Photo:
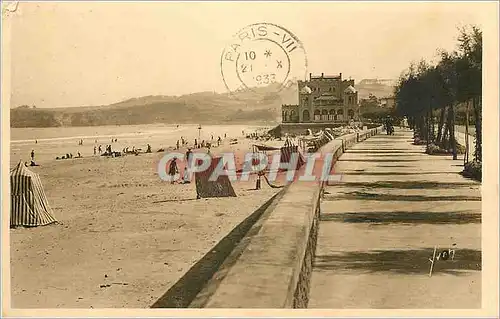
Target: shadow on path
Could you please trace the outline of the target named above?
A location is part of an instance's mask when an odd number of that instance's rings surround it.
[[[373,154],[372,150],[373,151],[386,151],[392,153],[412,153],[425,154],[425,152],[424,151],[418,152],[409,151],[406,149],[387,148],[383,148],[381,147],[379,148],[357,148],[349,149],[345,152],[348,153],[366,153]]]
[[[407,157],[416,158],[414,157],[419,156],[423,159],[426,157],[422,156],[427,154],[423,153],[394,153],[390,151],[386,152],[375,152],[357,153],[360,154],[369,154],[370,157]],[[358,154],[355,152],[351,152],[353,153],[347,153],[350,154]]]
[[[383,175],[388,176],[395,175],[393,176],[400,175],[427,175],[446,174],[459,174],[459,172],[436,171],[434,172],[421,172],[417,171],[411,172],[383,172],[361,171],[343,171],[341,172],[337,172],[346,175]]]
[[[388,201],[422,201],[426,202],[431,201],[481,201],[481,197],[467,196],[434,196],[412,195],[397,195],[383,194],[371,193],[354,191],[350,192],[340,193],[334,196],[325,196],[324,200],[332,201],[337,200],[365,200]]]
[[[379,182],[331,182],[328,184],[337,187],[369,188],[388,188],[411,189],[424,189],[433,188],[437,189],[444,188],[455,188],[463,186],[476,186],[479,184],[473,183],[469,183],[465,182],[461,183],[445,183],[429,181],[381,181]]]
[[[475,213],[469,210],[458,212],[426,212],[404,211],[382,212],[367,212],[345,213],[321,213],[320,217],[320,221],[325,222],[359,223],[397,224],[460,224],[481,223],[481,215],[479,212]]]
[[[420,160],[414,159],[416,160],[404,159],[405,160],[401,159],[344,159],[340,158],[337,162],[416,162]]]
[[[390,153],[390,155],[398,154],[399,157],[400,156],[404,156],[408,154],[421,155],[425,155],[425,152],[416,152],[410,151],[406,152],[401,150],[383,149],[379,149],[373,148],[375,149],[354,149],[348,150],[344,153],[347,154],[383,154]],[[377,152],[372,152],[374,151],[379,151]]]
[[[363,271],[371,273],[382,272],[389,272],[397,274],[415,275],[428,274],[430,266],[429,258],[432,258],[434,248],[426,248],[428,249],[408,250],[378,250],[363,252],[359,251],[351,252],[346,252],[333,255],[317,255],[315,261],[314,267],[316,270],[335,271],[350,270]],[[467,274],[463,271],[481,271],[481,251],[469,249],[455,249],[455,253],[454,260],[438,260],[435,264],[433,271],[433,275],[444,273],[458,276]]]

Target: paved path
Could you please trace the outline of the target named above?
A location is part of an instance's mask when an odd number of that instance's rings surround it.
[[[321,206],[322,210],[316,255],[311,284],[309,308],[408,308],[481,308],[481,205],[480,184],[460,176],[462,158],[453,162],[450,156],[430,156],[423,153],[425,146],[411,146],[412,132],[397,130],[394,136],[378,135],[356,145],[341,156],[335,170],[344,174],[343,181],[327,187]],[[435,246],[441,249],[455,248],[454,260],[436,261],[432,277],[429,277],[430,262]]]

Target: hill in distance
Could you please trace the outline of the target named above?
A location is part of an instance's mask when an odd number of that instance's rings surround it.
[[[394,94],[394,88],[396,84],[396,80],[386,79],[364,79],[357,83],[355,88],[359,91],[358,95],[359,99],[364,99],[368,98],[370,94],[374,95],[378,98],[381,98],[391,96]]]
[[[232,94],[228,93],[201,92],[177,96],[167,96],[159,95],[134,98],[108,105],[59,108],[32,108],[25,106],[10,109],[11,126],[16,128],[27,127],[53,127],[150,124],[154,123],[177,124],[187,123],[216,124],[240,123],[273,125],[279,123],[281,118],[281,104],[298,104],[298,95],[297,85],[283,89],[278,92],[276,87],[253,88],[252,91],[245,91]],[[386,96],[392,94],[393,88],[383,83],[363,80],[355,86],[358,90],[360,98],[367,97],[371,93],[379,97]]]

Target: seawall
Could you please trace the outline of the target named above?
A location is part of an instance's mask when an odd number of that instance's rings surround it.
[[[205,281],[198,279],[195,286],[179,282],[176,289],[172,289],[160,300],[155,303],[154,307],[231,308],[306,308],[309,300],[309,287],[316,246],[320,211],[320,202],[325,182],[307,183],[295,182],[286,186],[282,191],[259,210],[258,218],[252,226],[246,225],[246,234],[234,244],[232,251],[219,260],[216,265],[210,264],[209,260],[200,262],[212,270],[203,276]],[[337,138],[322,147],[318,152],[334,154],[334,163],[346,150],[356,143],[381,132],[381,126]],[[201,277],[190,270],[192,277]],[[190,292],[186,299],[186,292]],[[176,303],[175,300],[184,300]]]

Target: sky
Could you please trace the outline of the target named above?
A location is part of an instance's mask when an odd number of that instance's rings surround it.
[[[234,34],[247,25],[260,22],[274,23],[288,29],[303,43],[308,59],[308,73],[334,75],[341,73],[358,81],[365,78],[396,79],[411,61],[436,59],[437,49],[455,50],[459,26],[471,24],[481,25],[481,21],[488,18],[488,9],[480,3],[454,2],[380,2],[209,2],[142,2],[32,2],[20,3],[15,14],[10,16],[11,30],[11,108],[25,104],[40,107],[69,107],[110,104],[130,98],[151,95],[179,95],[203,91],[226,92],[220,69],[221,53]]]

